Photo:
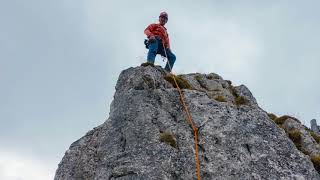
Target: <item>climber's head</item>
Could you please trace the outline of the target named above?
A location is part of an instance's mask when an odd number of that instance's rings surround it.
[[[167,23],[168,19],[168,14],[165,12],[161,12],[159,17],[159,21],[161,25],[165,25]]]

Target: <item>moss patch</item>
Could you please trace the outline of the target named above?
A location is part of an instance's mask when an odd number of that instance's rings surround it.
[[[230,84],[229,90],[234,97],[235,99],[235,103],[237,106],[244,105],[249,103],[249,100],[244,97],[245,96],[240,96],[237,92],[236,88]]]
[[[214,98],[214,99],[220,102],[227,102],[224,96],[220,95],[219,95]]]
[[[278,117],[276,115],[272,113],[268,113],[269,118],[273,120],[274,120]]]
[[[317,143],[320,143],[320,136],[319,136],[315,133],[312,131],[311,130],[310,134],[315,140]]]
[[[289,137],[294,143],[299,150],[301,150],[301,139],[302,141],[301,132],[299,130],[295,129],[288,131],[288,135]]]
[[[201,81],[202,80],[202,76],[200,74],[196,74],[194,77],[197,81]]]
[[[238,105],[243,105],[248,104],[249,101],[243,96],[238,96],[238,98],[237,96],[235,100],[236,104],[237,105],[240,106]]]
[[[279,125],[282,125],[286,120],[290,118],[291,119],[301,124],[301,122],[297,119],[293,117],[288,115],[283,115],[285,116],[278,117],[274,119],[274,122]]]
[[[177,148],[177,143],[173,135],[169,132],[162,132],[164,133],[160,133],[160,141],[163,142],[164,142],[175,148]]]
[[[181,75],[175,76],[177,75],[168,74],[170,75],[167,75],[163,78],[173,85],[173,88],[174,86],[176,89],[176,85],[174,79],[175,78],[179,87],[182,89],[190,89],[191,91],[192,87],[187,80],[185,80]]]
[[[287,115],[283,115],[285,116],[278,117],[274,119],[274,122],[279,125],[285,124],[283,123],[289,118],[291,117]]]
[[[210,73],[207,77],[207,79],[212,80],[214,79],[214,76],[211,74]]]
[[[311,156],[311,160],[314,166],[314,167],[318,172],[319,174],[320,172],[320,155],[313,155],[315,156]]]

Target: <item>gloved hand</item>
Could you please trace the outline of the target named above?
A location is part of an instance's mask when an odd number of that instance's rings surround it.
[[[149,39],[149,43],[152,43],[156,41],[156,40],[155,36],[150,36]]]

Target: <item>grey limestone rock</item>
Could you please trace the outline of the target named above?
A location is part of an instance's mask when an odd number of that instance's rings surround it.
[[[298,130],[301,134],[301,149],[308,154],[310,154],[310,156],[319,155],[320,155],[320,146],[311,135],[310,132],[307,131],[301,123],[291,118],[288,118],[284,123],[283,125],[284,129],[288,132],[291,130]]]
[[[318,135],[320,135],[319,125],[318,127],[316,119],[312,119],[310,122],[311,126],[311,130]]]
[[[55,180],[74,180],[83,179],[102,180],[107,179],[116,180],[187,180],[196,179],[195,152],[193,134],[180,101],[178,92],[169,82],[164,79],[166,72],[159,67],[146,66],[126,69],[120,75],[116,86],[116,90],[109,117],[103,124],[90,131],[84,136],[72,144],[60,163],[56,172]],[[260,108],[250,91],[244,86],[233,87],[230,81],[223,80],[220,76],[212,73],[208,75],[195,73],[183,75],[193,88],[182,90],[194,122],[199,129],[199,155],[201,166],[201,176],[202,180],[223,179],[320,179],[309,158],[300,152],[282,130],[270,119],[265,111]],[[235,104],[235,96],[244,96],[249,102],[239,105]],[[169,134],[176,145],[160,139],[163,133]],[[215,99],[215,95],[224,95],[226,101],[222,102]]]

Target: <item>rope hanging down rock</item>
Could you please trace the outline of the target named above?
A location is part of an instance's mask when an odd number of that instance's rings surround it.
[[[162,43],[165,54],[165,58],[167,59],[167,63],[170,69],[170,73],[173,75],[173,79],[180,96],[180,98],[187,116],[187,120],[188,122],[191,126],[194,134],[195,152],[196,168],[197,180],[201,180],[200,173],[200,163],[198,149],[198,129],[195,125],[195,124],[192,119],[192,117],[185,102],[185,99],[183,94],[175,78],[175,76],[172,72],[172,69],[170,64],[168,61],[167,55],[163,41]]]

